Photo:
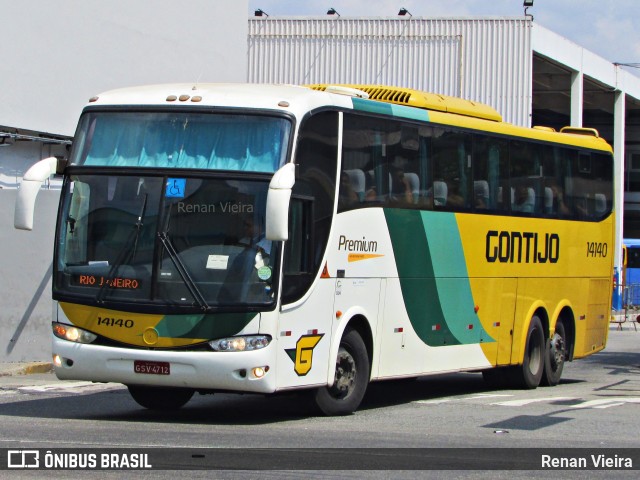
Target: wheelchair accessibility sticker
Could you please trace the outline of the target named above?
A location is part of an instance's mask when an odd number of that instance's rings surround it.
[[[168,178],[167,181],[165,193],[165,197],[170,198],[184,198],[185,194],[186,182],[186,178]]]

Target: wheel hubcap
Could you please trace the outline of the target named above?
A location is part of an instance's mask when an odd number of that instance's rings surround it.
[[[331,389],[332,395],[337,398],[344,398],[348,396],[353,389],[355,383],[356,371],[356,365],[354,360],[350,353],[341,347],[336,362],[336,369],[334,383]]]
[[[552,366],[555,371],[564,361],[565,357],[564,341],[562,337],[556,333],[552,338],[550,344],[551,353],[550,357]]]

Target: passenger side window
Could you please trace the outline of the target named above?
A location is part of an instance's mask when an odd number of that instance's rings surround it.
[[[551,145],[527,139],[509,139],[447,127],[414,124],[409,122],[345,113],[342,160],[338,205],[338,211],[374,206],[383,207],[507,214],[554,218],[599,220],[609,214],[612,208],[612,159],[610,155]]]
[[[343,159],[338,200],[338,212],[342,211],[371,206],[380,206],[398,208],[425,208],[432,193],[428,191],[427,181],[429,169],[427,164],[430,135],[425,136],[425,131],[432,132],[429,127],[424,128],[400,122],[349,114],[344,114]]]
[[[546,146],[543,149],[543,215],[555,218],[566,218],[571,216],[565,182],[565,171],[566,167],[564,159],[569,155],[566,148]]]
[[[612,179],[611,157],[607,155],[567,150],[565,154],[565,182],[568,207],[572,217],[584,220],[595,220],[602,219],[612,211],[612,193],[611,189]]]
[[[319,272],[321,260],[326,248],[333,214],[336,183],[338,127],[338,112],[325,111],[307,118],[301,127],[295,162],[298,166],[296,180],[293,189],[290,210],[291,240],[285,243],[282,291],[283,301],[292,302],[302,297]]]
[[[509,206],[505,202],[504,193],[509,191],[508,148],[508,141],[484,136],[476,135],[474,139],[474,162],[473,166],[474,178],[473,188],[474,198],[474,206],[476,211],[508,211]]]
[[[511,212],[524,215],[541,214],[542,196],[541,176],[542,168],[541,145],[518,141],[510,141],[510,180]]]
[[[472,195],[473,182],[471,174],[472,159],[471,150],[471,134],[442,128],[436,128],[433,144],[434,188],[434,203],[436,208],[459,211],[471,209],[473,194]]]

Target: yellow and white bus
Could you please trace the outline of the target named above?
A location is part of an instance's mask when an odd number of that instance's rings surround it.
[[[58,378],[124,383],[138,404],[153,409],[180,408],[197,392],[254,392],[263,394],[308,389],[325,415],[349,414],[357,409],[370,381],[450,372],[481,371],[489,381],[528,388],[559,383],[564,363],[605,348],[611,298],[614,237],[612,151],[593,129],[520,128],[503,122],[496,110],[473,102],[400,88],[353,85],[272,86],[176,84],[114,90],[92,98],[81,116],[68,163],[45,158],[26,173],[16,202],[16,228],[32,227],[34,201],[41,182],[56,170],[64,174],[54,252],[53,360]]]

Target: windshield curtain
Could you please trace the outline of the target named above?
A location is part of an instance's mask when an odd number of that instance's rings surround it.
[[[286,118],[240,114],[169,112],[148,112],[91,112],[83,115],[76,138],[76,148],[71,163],[77,165],[113,167],[117,166],[247,171],[273,173],[284,163],[291,124]]]
[[[65,182],[58,237],[54,294],[58,297],[83,297],[92,302],[111,302],[113,309],[120,302],[196,308],[203,311],[210,307],[247,305],[266,306],[273,303],[271,258],[275,259],[275,246],[264,238],[264,226],[268,180],[232,180],[228,179],[160,176],[141,176],[71,175]]]

